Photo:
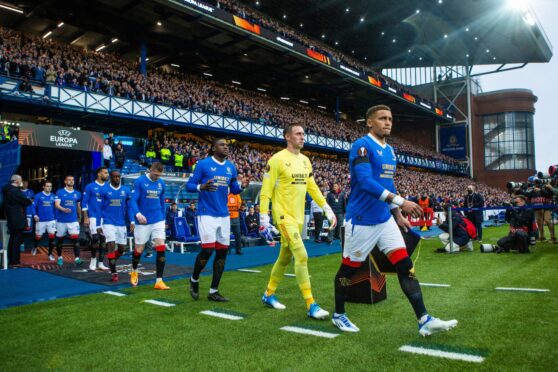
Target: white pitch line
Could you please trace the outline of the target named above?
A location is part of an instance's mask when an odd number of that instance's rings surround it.
[[[451,285],[447,284],[441,284],[431,283],[427,283],[419,282],[420,286],[431,287],[451,287]]]
[[[549,289],[545,289],[527,288],[523,288],[505,287],[497,287],[494,289],[502,291],[515,291],[534,292],[550,292],[550,290]]]
[[[289,277],[296,277],[296,275],[294,274],[289,273],[285,273],[284,276]]]
[[[199,312],[202,314],[220,318],[231,320],[240,320],[244,319],[243,317],[229,314],[217,312],[209,310]]]
[[[338,336],[339,336],[339,334],[320,331],[304,328],[292,326],[285,326],[279,329],[281,329],[282,330],[295,333],[310,335],[327,338],[334,338]]]
[[[176,306],[175,304],[161,301],[155,300],[151,300],[152,299],[148,300],[144,300],[143,302],[148,303],[159,306],[166,307],[172,307]]]
[[[451,352],[434,349],[405,345],[401,347],[400,346],[399,350],[405,352],[430,356],[443,358],[455,360],[459,360],[468,362],[481,363],[484,361],[484,357],[480,356],[461,353],[455,352]]]
[[[121,297],[126,296],[126,294],[120,292],[110,291],[106,291],[102,293],[104,293],[110,295]]]
[[[244,269],[238,269],[237,271],[241,272],[254,273],[261,273],[261,271],[260,270]]]

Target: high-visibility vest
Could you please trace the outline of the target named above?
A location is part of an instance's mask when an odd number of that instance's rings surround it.
[[[165,148],[164,148],[160,150],[161,156],[161,160],[165,161],[169,161],[171,156],[171,151],[169,149]]]
[[[6,140],[10,140],[10,130],[6,125],[3,129],[4,133],[4,137]]]
[[[182,167],[183,165],[183,163],[184,155],[180,154],[175,154],[174,157],[174,162],[176,167]]]
[[[229,193],[228,198],[228,203],[227,205],[229,210],[230,216],[230,218],[237,218],[239,217],[239,213],[241,201],[241,199],[240,195],[236,195],[231,193]]]
[[[151,150],[148,150],[145,155],[146,155],[147,158],[154,158],[152,159],[156,158],[156,154],[155,151]]]
[[[424,210],[426,210],[429,206],[430,202],[428,196],[427,198],[423,200],[424,199],[420,198],[418,203],[420,207]]]
[[[196,163],[195,162],[192,166],[192,173],[193,173],[197,165],[197,160]]]

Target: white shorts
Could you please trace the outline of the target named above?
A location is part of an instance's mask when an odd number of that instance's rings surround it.
[[[71,236],[79,236],[80,231],[80,227],[79,222],[63,223],[65,222],[57,222],[56,225],[56,236],[59,237],[63,237],[67,235],[67,234]]]
[[[103,227],[103,232],[107,243],[111,242],[115,242],[119,245],[127,245],[127,231],[126,226],[118,226],[106,224]]]
[[[230,217],[216,217],[203,215],[197,217],[198,228],[202,245],[202,248],[209,248],[224,249],[229,247],[230,243]]]
[[[99,228],[102,228],[103,222],[101,218],[98,224],[97,222],[98,222],[96,217],[90,217],[89,220],[89,230],[91,235],[99,234],[97,232],[98,227]]]
[[[36,223],[35,228],[35,232],[36,236],[42,236],[46,231],[50,235],[54,235],[56,232],[56,223],[55,219],[50,221],[40,221]]]
[[[347,258],[354,262],[361,262],[365,261],[372,250],[376,245],[386,255],[393,251],[406,248],[404,240],[398,226],[393,217],[390,217],[390,219],[383,223],[375,225],[352,225],[351,221],[345,221],[345,226],[343,258]]]
[[[142,225],[144,224],[136,224],[134,231],[134,238],[135,244],[142,245],[146,244],[150,239],[160,239],[165,240],[166,236],[165,225],[165,221],[160,221],[153,224]]]

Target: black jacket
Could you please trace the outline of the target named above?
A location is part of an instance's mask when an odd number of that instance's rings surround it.
[[[335,214],[344,214],[345,212],[345,193],[343,192],[336,194],[333,192],[329,192],[326,197],[326,200],[328,204],[332,209]]]
[[[7,221],[9,231],[24,229],[26,228],[27,223],[25,210],[27,206],[31,205],[32,201],[26,197],[20,189],[10,184],[7,185],[2,188],[3,196],[3,205],[5,214]]]
[[[257,214],[252,215],[248,214],[245,218],[245,222],[248,230],[250,232],[258,232],[259,228],[259,218],[255,215]]]
[[[452,215],[453,240],[453,241],[461,247],[467,244],[471,240],[467,231],[466,225],[461,215],[455,212]],[[443,232],[449,233],[449,225],[448,221],[442,223],[439,227]]]

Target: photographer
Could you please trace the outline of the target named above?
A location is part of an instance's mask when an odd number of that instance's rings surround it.
[[[530,201],[530,205],[535,206],[540,206],[552,204],[553,193],[548,188],[544,187],[540,179],[536,178],[534,181],[534,186],[532,190],[529,194]],[[551,214],[551,209],[535,209],[534,213],[539,229],[539,241],[546,241],[545,237],[544,226],[546,224],[550,232],[551,242],[556,243],[555,232]]]
[[[529,247],[529,241],[533,231],[534,214],[532,209],[522,209],[526,204],[526,198],[522,195],[517,195],[514,199],[515,208],[510,209],[506,211],[505,218],[510,225],[510,231],[508,235],[497,242],[496,253],[507,252],[511,250],[516,250],[520,253],[530,253]]]
[[[467,193],[465,196],[465,206],[468,208],[483,208],[485,203],[483,196],[479,193],[475,191],[475,186],[470,184],[467,188]],[[466,212],[466,216],[475,226],[477,233],[477,240],[482,242],[482,224],[484,217],[482,210],[471,210]]]
[[[446,220],[442,224],[441,218],[437,216],[437,226],[444,232],[438,236],[441,241],[444,245],[444,247],[437,250],[439,252],[455,253],[462,250],[473,251],[473,246],[470,234],[467,228],[467,225],[462,215],[455,211],[452,214],[452,222],[453,242],[450,242],[448,215],[445,211]]]

